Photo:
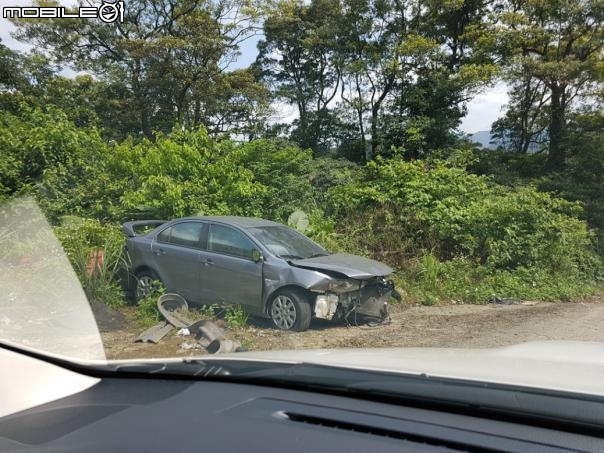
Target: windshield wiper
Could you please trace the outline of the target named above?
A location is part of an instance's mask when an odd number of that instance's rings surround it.
[[[330,255],[327,253],[315,253],[308,257],[308,258],[312,258],[326,256]]]
[[[283,254],[281,255],[277,255],[281,258],[288,259],[302,259],[304,258],[298,255],[290,254]]]

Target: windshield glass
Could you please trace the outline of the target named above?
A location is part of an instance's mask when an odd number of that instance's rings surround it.
[[[383,355],[377,350],[419,348],[415,371],[427,370],[498,377],[477,359],[466,368],[462,349],[506,347],[528,342],[571,341],[604,342],[604,15],[601,0],[451,1],[340,0],[210,1],[123,0],[99,9],[106,16],[93,18],[94,1],[80,12],[77,2],[34,2],[22,10],[20,0],[0,18],[0,341],[76,360],[137,360],[255,354],[264,357],[313,357],[310,351],[329,350],[322,360],[347,364],[347,353],[371,350],[374,367],[393,367],[397,354]],[[567,345],[533,354],[512,349],[531,357],[552,357],[551,363],[596,359]],[[450,361],[418,355],[427,347],[448,349]]]
[[[3,341],[65,357],[100,360],[105,359],[103,343],[87,298],[76,275],[44,216],[32,199],[18,199],[0,207],[0,295],[0,337]]]
[[[329,253],[317,244],[293,229],[286,227],[280,227],[261,227],[249,229],[249,232],[266,247],[269,251],[277,256],[285,258],[300,259],[310,258],[318,256],[323,256]]]

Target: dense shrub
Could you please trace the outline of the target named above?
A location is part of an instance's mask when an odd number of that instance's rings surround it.
[[[44,182],[48,194],[54,189],[63,194],[64,200],[53,205],[57,213],[61,211],[109,220],[119,220],[142,218],[172,218],[199,214],[261,216],[283,221],[296,208],[310,209],[315,205],[312,185],[306,172],[312,161],[310,153],[283,142],[260,140],[241,145],[227,140],[220,141],[210,138],[204,129],[184,132],[176,128],[170,136],[158,135],[155,141],[145,140],[139,143],[129,140],[104,148],[92,171],[80,172],[81,179],[73,185],[70,172],[56,170],[48,174]]]
[[[44,206],[52,213],[76,207],[69,204],[66,195],[71,189],[85,179],[85,173],[97,165],[97,157],[105,146],[95,129],[78,128],[68,120],[66,115],[56,107],[50,105],[46,110],[34,109],[21,104],[17,115],[6,111],[0,111],[0,148],[2,155],[0,162],[0,195],[12,195],[29,191],[37,187],[41,192],[38,198],[44,202]]]
[[[338,207],[337,229],[355,251],[381,259],[404,271],[405,286],[414,287],[428,298],[438,299],[455,297],[469,301],[485,301],[488,295],[496,293],[519,297],[537,297],[551,299],[574,296],[590,289],[580,283],[594,281],[602,265],[593,251],[592,237],[585,222],[578,218],[582,213],[580,204],[556,198],[530,187],[510,188],[496,184],[484,176],[478,176],[443,163],[407,162],[400,160],[378,160],[367,165],[364,181],[333,188],[331,192],[334,205]]]
[[[304,151],[292,144],[278,140],[256,140],[242,145],[236,150],[235,162],[253,175],[254,181],[262,185],[263,189],[256,198],[262,216],[268,218],[284,222],[292,212],[297,209],[310,210],[316,207],[316,194],[309,176],[309,169],[313,162],[311,150]]]
[[[142,217],[171,218],[197,214],[225,214],[256,215],[260,213],[259,197],[265,188],[254,180],[252,172],[237,163],[241,151],[231,141],[218,142],[209,138],[204,129],[194,131],[175,130],[170,137],[158,135],[154,143],[148,140],[138,143],[128,140],[109,149],[106,164],[103,173],[108,180],[104,182],[105,199],[113,203],[108,215],[117,219]]]
[[[476,173],[486,163],[463,147],[420,161],[379,158],[365,166],[327,157],[313,159],[310,153],[282,140],[257,140],[242,144],[210,138],[205,130],[183,131],[177,128],[169,136],[157,134],[156,139],[105,144],[94,130],[78,129],[60,114],[24,109],[19,116],[3,112],[1,144],[8,150],[6,159],[0,163],[0,197],[24,191],[35,191],[42,207],[49,215],[90,299],[119,305],[124,299],[118,284],[124,238],[117,225],[128,218],[170,218],[199,214],[221,214],[259,216],[284,222],[293,210],[303,209],[311,222],[305,233],[331,250],[362,254],[384,261],[399,269],[399,284],[415,298],[430,303],[451,298],[474,302],[486,301],[492,294],[523,298],[566,299],[588,292],[601,269],[601,261],[593,252],[594,238],[582,218],[585,214],[580,203],[562,200],[528,185],[525,180],[541,163],[541,157],[498,158],[503,170],[497,178]],[[586,169],[586,161],[602,152],[598,141],[586,138],[584,154],[576,154],[568,178],[541,179],[541,188],[592,204],[587,218],[598,221],[600,174]],[[91,250],[104,249],[105,260],[100,273],[89,274],[86,267]],[[590,183],[580,187],[594,189],[587,193],[573,193],[573,182],[581,177]],[[27,169],[29,161],[35,161],[37,166]]]

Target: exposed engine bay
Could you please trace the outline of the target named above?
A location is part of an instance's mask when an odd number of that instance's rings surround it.
[[[387,280],[383,277],[375,277],[368,280],[344,280],[348,285],[341,283],[339,288],[334,284],[331,290],[316,296],[314,310],[314,314],[316,318],[338,321],[343,321],[348,324],[357,323],[357,315],[379,321],[388,319],[388,302],[391,296],[400,301],[400,295],[395,291],[393,280]]]

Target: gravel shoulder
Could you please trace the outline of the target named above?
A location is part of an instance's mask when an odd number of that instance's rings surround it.
[[[559,303],[526,302],[515,305],[467,305],[421,306],[396,305],[391,307],[391,322],[374,327],[337,325],[323,320],[314,320],[307,332],[283,332],[272,328],[264,321],[253,321],[245,328],[225,331],[227,338],[238,340],[249,350],[333,348],[424,347],[461,347],[482,348],[503,346],[522,342],[554,340],[593,341],[604,342],[604,293],[580,302]],[[158,344],[133,343],[142,330],[128,320],[128,314],[118,313],[119,322],[105,323],[106,327],[100,327],[108,358],[113,359],[119,358],[185,356],[205,354],[205,350],[194,347],[193,338],[178,336],[175,329]]]

